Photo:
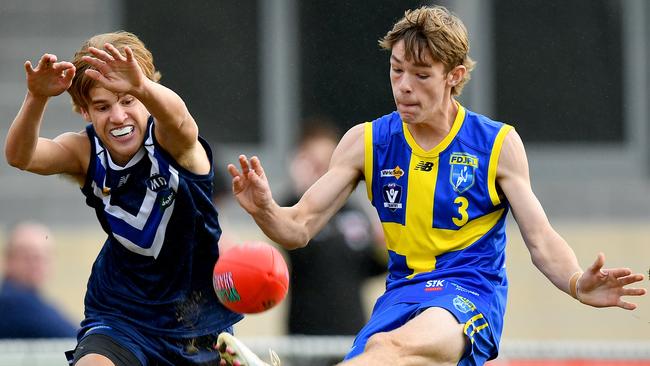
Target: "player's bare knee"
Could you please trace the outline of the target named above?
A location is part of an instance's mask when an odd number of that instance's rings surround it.
[[[419,347],[419,349],[423,356],[430,360],[430,364],[441,365],[457,365],[465,352],[469,343],[466,337],[462,336],[461,338],[457,338],[451,337],[442,339],[434,343]]]
[[[465,343],[459,347],[454,344],[446,342],[420,342],[415,339],[404,339],[393,332],[378,333],[370,337],[366,345],[365,352],[380,352],[388,357],[394,357],[395,361],[394,365],[404,364],[415,365],[457,365],[465,350]]]
[[[365,350],[370,351],[374,349],[381,349],[390,350],[395,352],[403,348],[403,344],[391,333],[385,332],[375,334],[369,338],[366,344]]]
[[[380,332],[382,333],[377,333],[370,337],[366,345],[365,352],[380,352],[389,354],[399,358],[402,358],[418,354],[418,348],[412,340],[405,339],[394,332]]]

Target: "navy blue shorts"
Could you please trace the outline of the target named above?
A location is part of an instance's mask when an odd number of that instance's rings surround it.
[[[165,366],[185,365],[208,366],[218,366],[220,360],[218,352],[214,347],[219,333],[191,338],[177,338],[146,335],[131,327],[128,332],[105,324],[95,324],[87,329],[79,341],[75,350],[66,353],[69,362],[72,366],[78,359],[87,354],[94,353],[105,356],[118,366],[133,366],[138,364],[142,366],[156,365]],[[229,327],[221,331],[233,333],[233,328]]]
[[[494,340],[492,327],[481,311],[485,306],[480,303],[478,299],[461,287],[452,286],[447,283],[426,297],[421,297],[420,302],[408,299],[404,301],[397,300],[401,297],[408,298],[409,293],[421,292],[420,284],[399,289],[397,294],[388,292],[377,301],[370,320],[361,330],[355,339],[352,348],[345,359],[350,359],[362,353],[369,338],[376,333],[391,331],[400,327],[428,308],[435,307],[446,309],[457,319],[460,324],[464,324],[464,332],[470,344],[458,365],[463,366],[483,365],[486,361],[495,357],[498,352],[498,346]]]

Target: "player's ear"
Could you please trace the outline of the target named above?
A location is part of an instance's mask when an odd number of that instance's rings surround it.
[[[86,108],[80,107],[79,106],[79,111],[82,116],[86,122],[92,122],[91,119],[90,115],[87,110]]]
[[[466,67],[463,65],[457,65],[457,66],[453,68],[448,72],[447,77],[447,81],[449,85],[453,87],[459,84],[463,79],[467,71]]]

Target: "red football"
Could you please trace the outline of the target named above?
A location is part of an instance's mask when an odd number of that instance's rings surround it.
[[[222,304],[229,309],[238,313],[258,313],[268,310],[282,301],[287,294],[289,283],[289,276],[286,263],[280,252],[274,247],[264,242],[258,241],[250,241],[235,246],[222,253],[215,265],[213,273],[213,283],[217,296]]]

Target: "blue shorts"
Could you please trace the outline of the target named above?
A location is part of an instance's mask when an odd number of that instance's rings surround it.
[[[465,324],[464,332],[468,339],[470,345],[457,365],[465,366],[483,365],[486,361],[495,358],[498,353],[498,345],[493,333],[492,325],[481,311],[488,308],[483,302],[481,297],[474,291],[468,290],[448,280],[434,282],[431,287],[427,287],[432,281],[420,282],[393,290],[388,291],[378,299],[369,321],[361,330],[355,339],[352,348],[345,359],[350,359],[362,353],[369,338],[376,333],[391,331],[400,327],[428,308],[435,307],[446,309],[457,319],[460,324]],[[502,320],[498,319],[495,325],[501,327]],[[501,334],[501,329],[497,329],[497,333]]]
[[[96,323],[81,330],[78,345],[84,338],[94,335],[99,335],[107,337],[115,343],[111,345],[106,342],[107,347],[116,345],[121,348],[127,353],[130,359],[136,358],[142,366],[154,365],[159,366],[189,365],[206,366],[218,366],[220,359],[218,351],[214,348],[218,334],[224,331],[232,334],[233,328],[229,327],[217,333],[193,338],[179,338],[147,335],[132,327],[127,330],[123,328],[119,329],[111,325]],[[114,350],[99,349],[79,354],[96,353],[110,357]],[[71,365],[78,360],[73,360],[73,354],[79,350],[66,353]]]

